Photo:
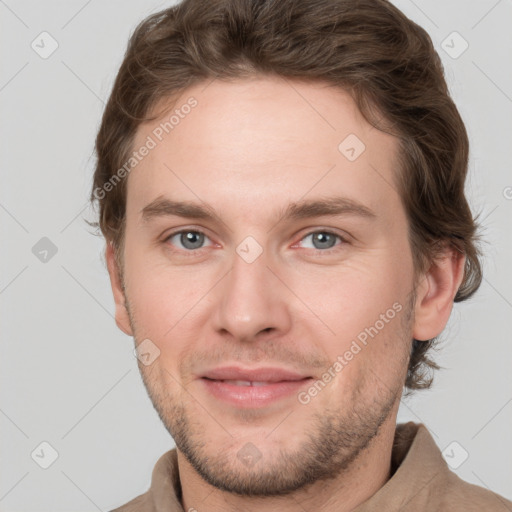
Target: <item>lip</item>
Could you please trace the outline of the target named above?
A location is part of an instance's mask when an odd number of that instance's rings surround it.
[[[198,379],[203,383],[207,392],[217,399],[240,408],[262,408],[287,397],[297,394],[302,387],[309,385],[313,378],[309,376],[305,376],[292,371],[281,368],[265,368],[245,369],[233,366],[212,369]],[[227,381],[245,381],[263,383],[256,386],[239,385],[231,382],[222,382]]]
[[[209,370],[200,377],[215,380],[236,380],[266,382],[271,382],[273,383],[285,381],[298,381],[311,376],[307,375],[302,375],[296,372],[282,368],[277,367],[243,368],[236,366],[226,366]]]

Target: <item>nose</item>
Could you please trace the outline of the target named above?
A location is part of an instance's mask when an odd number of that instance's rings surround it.
[[[216,302],[217,306],[213,318],[215,331],[225,336],[229,334],[235,340],[245,342],[264,338],[270,335],[273,337],[285,334],[291,327],[291,317],[289,308],[290,300],[290,293],[277,276],[278,273],[275,268],[270,269],[268,259],[264,251],[256,260],[249,262],[235,253],[231,270],[216,288],[217,298]]]

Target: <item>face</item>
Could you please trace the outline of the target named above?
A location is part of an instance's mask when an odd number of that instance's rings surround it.
[[[227,82],[218,81],[189,88],[171,105],[182,113],[167,134],[160,128],[173,112],[139,128],[133,150],[146,144],[149,136],[156,144],[129,174],[123,271],[127,312],[117,310],[118,325],[145,347],[151,365],[138,362],[147,390],[161,418],[189,465],[211,485],[242,495],[282,495],[344,471],[370,443],[384,423],[394,419],[404,383],[414,326],[413,264],[407,233],[407,219],[395,187],[397,139],[370,127],[346,92],[321,84],[290,83],[275,77]]]

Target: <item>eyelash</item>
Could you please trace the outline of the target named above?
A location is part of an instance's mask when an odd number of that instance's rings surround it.
[[[308,232],[301,238],[299,242],[312,235],[320,233],[331,235],[339,239],[342,242],[331,248],[323,250],[319,249],[309,249],[324,254],[330,254],[339,251],[340,247],[349,243],[346,239],[336,232],[326,229],[321,229]],[[193,233],[203,235],[207,238],[210,238],[203,231],[195,229],[183,229],[170,233],[163,241],[164,244],[168,244],[168,241],[175,236],[184,233]],[[178,249],[175,251],[184,252],[188,256],[193,256],[207,247],[199,247],[201,248],[188,250],[189,249]]]

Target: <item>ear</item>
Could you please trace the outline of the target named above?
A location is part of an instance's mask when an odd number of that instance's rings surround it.
[[[111,242],[107,242],[105,254],[107,266],[109,274],[112,291],[115,303],[115,320],[118,327],[126,334],[133,337],[128,311],[126,307],[126,299],[122,287],[120,275],[121,275],[115,256],[113,247]]]
[[[416,293],[415,318],[413,332],[413,337],[418,340],[427,340],[438,336],[444,329],[449,319],[453,305],[453,300],[464,277],[465,257],[459,250],[449,245],[435,260],[426,274],[421,277]]]

